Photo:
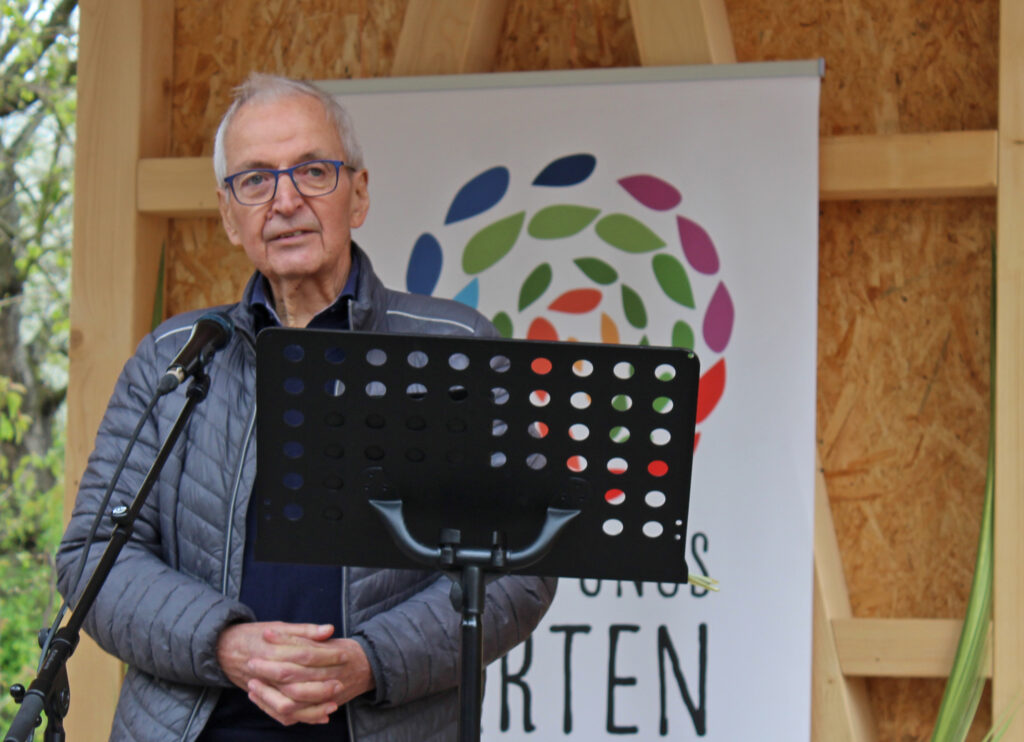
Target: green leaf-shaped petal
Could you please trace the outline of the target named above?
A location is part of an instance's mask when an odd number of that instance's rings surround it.
[[[537,299],[544,293],[551,283],[553,274],[551,266],[547,263],[543,263],[533,270],[525,280],[519,292],[518,309],[522,311]]]
[[[670,299],[688,308],[694,308],[695,304],[691,287],[685,268],[678,259],[668,254],[658,254],[652,258],[652,265],[655,276],[662,289]]]
[[[513,335],[513,327],[512,320],[506,312],[500,311],[492,318],[492,322],[502,337],[507,338],[511,338]]]
[[[672,332],[672,345],[675,347],[693,349],[694,345],[694,334],[692,328],[685,322],[680,320],[674,324]]]
[[[596,232],[600,238],[612,246],[629,253],[643,253],[662,248],[667,244],[645,225],[636,219],[624,214],[611,214],[599,220],[595,228]]]
[[[623,284],[621,287],[622,298],[624,311],[627,321],[634,327],[641,330],[647,326],[647,313],[643,302],[639,294],[629,286]]]
[[[618,277],[617,271],[609,264],[599,259],[595,258],[584,257],[576,259],[574,262],[587,277],[599,284],[606,285],[613,283]]]
[[[507,254],[513,247],[521,231],[526,212],[519,212],[484,227],[471,238],[465,247],[462,258],[463,271],[471,275],[479,273],[490,267]]]
[[[533,216],[528,227],[529,236],[539,239],[555,239],[568,237],[578,233],[588,226],[600,213],[599,209],[573,205],[553,205],[542,209]]]

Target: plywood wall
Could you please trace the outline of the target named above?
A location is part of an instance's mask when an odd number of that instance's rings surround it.
[[[995,207],[992,199],[826,203],[821,207],[818,408],[818,439],[855,616],[956,617],[962,615],[970,584],[980,516],[988,435],[990,255],[995,226]],[[899,133],[996,128],[998,0],[726,0],[738,61],[825,58],[827,69],[822,91],[821,134]],[[405,8],[405,0],[226,0],[214,4],[179,0],[176,7],[172,153],[176,156],[209,155],[214,130],[232,89],[252,68],[313,79],[388,76]],[[495,69],[502,71],[631,66],[640,64],[626,0],[510,0]],[[168,244],[167,313],[236,300],[249,271],[245,258],[225,240],[215,220],[174,220]],[[869,685],[882,742],[927,740],[944,684],[940,680],[872,680]],[[988,719],[985,703],[973,738]]]

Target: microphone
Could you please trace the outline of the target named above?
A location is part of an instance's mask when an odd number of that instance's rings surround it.
[[[234,324],[225,312],[208,312],[200,317],[194,324],[190,335],[185,345],[176,355],[157,385],[157,395],[163,395],[172,391],[186,379],[200,372],[218,350],[226,346],[234,331]]]

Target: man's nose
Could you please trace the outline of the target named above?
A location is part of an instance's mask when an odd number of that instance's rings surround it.
[[[273,205],[276,210],[285,213],[291,213],[303,203],[303,196],[298,191],[292,178],[286,173],[281,173],[278,178],[276,192],[273,201]]]

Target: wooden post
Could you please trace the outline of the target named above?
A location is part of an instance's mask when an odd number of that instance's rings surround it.
[[[429,0],[410,0],[403,20],[392,68],[392,76],[488,72],[492,70],[507,6],[507,0],[450,0],[440,3]]]
[[[1021,392],[1024,387],[1024,5],[1018,0],[1000,0],[999,77],[999,175],[997,191],[996,332],[995,389],[994,608],[993,718],[998,720],[1004,711],[1024,698],[1024,457],[1021,452],[1024,433]],[[1018,710],[1003,742],[1024,742],[1024,714]]]
[[[628,0],[642,66],[736,63],[736,58],[724,0],[675,0],[669,3],[662,0]]]
[[[101,418],[120,369],[150,324],[160,251],[166,236],[166,218],[139,215],[136,210],[136,166],[140,157],[166,155],[169,135],[173,13],[171,0],[82,0],[80,7],[80,39],[71,310],[70,371],[67,401],[67,431],[65,515],[69,514]],[[72,700],[67,728],[70,739],[94,740],[107,738],[121,682],[121,664],[84,637],[69,665]]]

